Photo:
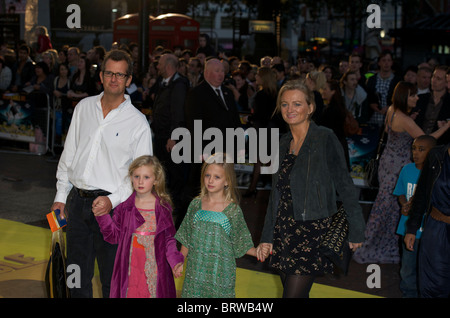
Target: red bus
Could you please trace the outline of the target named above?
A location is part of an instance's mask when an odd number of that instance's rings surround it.
[[[198,46],[198,38],[200,31],[200,23],[186,15],[180,14],[170,13],[161,15],[157,17],[149,16],[149,48],[151,52],[158,45],[172,50],[177,46],[195,51]],[[134,42],[139,43],[139,13],[134,14],[128,14],[114,21],[113,32],[113,41],[120,43],[127,44]]]

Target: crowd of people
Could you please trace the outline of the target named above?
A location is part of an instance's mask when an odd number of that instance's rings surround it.
[[[383,51],[375,62],[367,63],[359,53],[353,53],[337,65],[317,64],[307,56],[299,56],[295,64],[275,56],[266,56],[257,61],[214,52],[206,35],[201,35],[197,51],[156,47],[150,52],[148,70],[138,71],[138,44],[113,44],[110,52],[98,45],[83,53],[76,47],[50,48],[37,50],[33,61],[30,47],[25,44],[18,46],[16,60],[0,59],[0,89],[7,92],[39,91],[50,95],[54,106],[62,109],[67,139],[58,168],[58,193],[53,208],[67,209],[66,200],[86,213],[95,213],[90,218],[91,225],[100,223],[95,230],[77,223],[68,226],[68,243],[71,260],[82,259],[91,273],[96,250],[86,251],[84,243],[76,242],[78,234],[93,231],[98,248],[107,250],[101,263],[103,294],[110,295],[109,284],[112,275],[111,296],[126,297],[127,266],[144,266],[151,296],[173,295],[173,285],[168,283],[170,294],[158,289],[160,278],[156,279],[149,268],[160,261],[160,254],[147,265],[148,247],[156,249],[156,242],[134,237],[155,235],[155,225],[164,214],[173,213],[175,220],[174,229],[169,225],[166,240],[172,242],[174,236],[184,245],[180,253],[170,244],[171,266],[175,277],[180,276],[180,262],[190,255],[184,295],[205,297],[214,295],[223,288],[228,296],[233,296],[234,285],[209,285],[208,280],[217,273],[194,266],[204,252],[201,241],[214,249],[230,243],[222,231],[239,241],[239,251],[227,251],[227,261],[247,253],[263,261],[270,256],[271,266],[280,271],[285,297],[306,297],[316,276],[330,271],[332,265],[320,255],[317,244],[330,224],[337,200],[343,202],[350,224],[350,244],[358,263],[412,263],[404,258],[414,242],[407,233],[414,233],[427,207],[411,193],[406,200],[405,193],[395,191],[401,170],[413,160],[418,170],[430,169],[424,156],[414,156],[422,135],[431,135],[435,141],[424,146],[428,152],[435,143],[447,149],[450,142],[450,70],[432,60],[394,72],[394,57],[389,51]],[[239,127],[276,128],[280,130],[280,170],[272,176],[270,197],[261,243],[256,249],[250,244],[238,199],[234,198],[235,182],[227,166],[206,163],[204,158],[192,158],[191,164],[176,164],[170,155],[178,143],[171,137],[175,128],[186,127],[194,136],[195,120],[202,120],[202,133],[213,126],[223,133],[223,150],[226,144],[226,129]],[[358,126],[373,125],[388,135],[387,142],[380,161],[379,174],[380,187],[366,225],[349,174],[350,167],[347,137],[358,132]],[[404,295],[449,296],[450,276],[444,270],[450,263],[448,245],[426,252],[427,261],[439,254],[442,266],[434,268],[424,261],[418,263],[429,277],[426,291],[421,289],[403,274]],[[157,157],[157,162],[149,165],[151,169],[140,174],[155,177],[160,164],[165,176],[154,179],[148,189],[161,182],[167,185],[154,196],[144,196],[147,185],[139,185],[133,177],[141,166],[135,166],[129,173],[134,189],[125,190],[123,179],[129,169],[124,166],[144,155]],[[434,219],[449,224],[448,180],[435,185],[437,194],[422,189],[421,200],[432,201]],[[142,216],[131,226],[147,229],[121,237],[113,222],[129,222],[120,214],[127,209]],[[102,140],[104,130],[91,120],[85,120],[87,115],[117,122],[114,132],[120,144],[110,134]],[[260,179],[261,163],[259,159],[254,165],[253,177],[243,197],[254,196]],[[120,262],[120,269],[113,268],[115,248],[102,242],[100,233],[119,246],[120,254],[127,262]],[[397,228],[401,216],[410,210],[415,214],[407,231],[399,236]],[[117,121],[126,104],[141,110],[124,124]],[[203,229],[208,222],[217,222],[220,241],[214,241]],[[443,172],[434,178],[448,178],[449,155],[437,155]],[[98,160],[115,155],[119,156],[96,172],[91,167],[104,164]],[[133,142],[129,143],[121,129],[139,130],[139,135],[128,136]],[[435,275],[445,275],[444,283],[436,286],[429,283]],[[142,113],[149,114],[150,130],[142,127]],[[113,221],[104,216],[117,207],[118,212]],[[138,287],[130,285],[130,295],[141,295]],[[85,148],[80,150],[80,134],[86,135]],[[111,184],[102,179],[102,174],[112,173]],[[138,284],[139,273],[134,273],[128,277]],[[399,244],[403,236],[408,238],[402,251]],[[224,212],[228,220],[209,212]],[[220,185],[208,181],[214,174]],[[105,150],[93,142],[106,142]],[[201,293],[201,286],[207,286],[210,292]],[[442,237],[432,239],[445,240],[444,229],[440,229]],[[224,269],[232,277],[233,267]],[[48,45],[49,41],[39,40],[40,45]],[[173,275],[166,267],[163,275]],[[83,288],[91,288],[88,278]],[[158,244],[158,254],[165,248]],[[164,200],[166,191],[171,200]],[[207,264],[216,262],[212,256]],[[157,212],[148,216],[149,209]],[[138,212],[129,204],[138,206]],[[149,227],[147,218],[153,218]],[[138,249],[147,251],[138,255]],[[442,193],[446,199],[436,197]],[[93,295],[87,291],[83,296]]]

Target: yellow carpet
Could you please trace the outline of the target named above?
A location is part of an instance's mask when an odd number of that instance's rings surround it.
[[[44,281],[45,273],[50,252],[51,236],[51,230],[7,220],[0,219],[0,298],[16,297],[25,298],[46,297]],[[236,282],[236,298],[281,298],[282,289],[279,276],[245,269],[238,268]],[[319,284],[314,284],[310,294],[310,298],[372,298],[377,296]],[[94,297],[99,297],[98,272],[94,278]],[[176,279],[177,292],[180,293],[183,282],[183,277]]]

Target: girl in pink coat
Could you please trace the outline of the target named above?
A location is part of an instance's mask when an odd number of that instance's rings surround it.
[[[176,292],[174,278],[182,275],[184,256],[178,251],[174,237],[176,231],[173,223],[172,216],[171,200],[165,189],[165,177],[163,168],[157,158],[152,156],[142,156],[133,161],[129,168],[129,174],[134,190],[133,194],[124,202],[115,208],[112,217],[108,214],[96,217],[105,241],[118,246],[111,283],[110,298],[176,298]]]

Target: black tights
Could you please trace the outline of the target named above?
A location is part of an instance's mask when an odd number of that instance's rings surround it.
[[[283,287],[283,298],[309,298],[309,293],[314,281],[316,276],[312,275],[287,275],[280,271],[280,275]]]

